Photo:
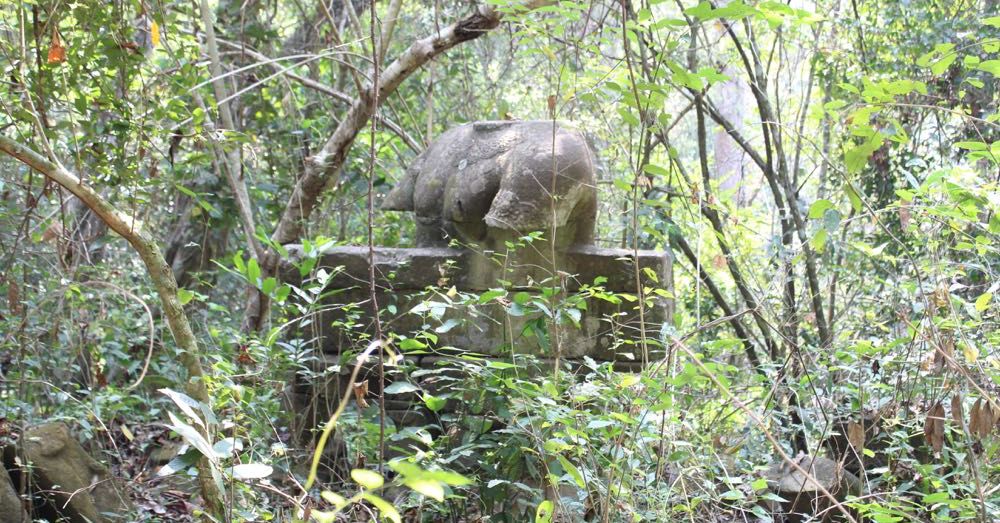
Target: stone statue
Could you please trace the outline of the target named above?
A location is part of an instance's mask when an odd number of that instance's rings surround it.
[[[382,209],[416,212],[417,247],[446,246],[452,237],[491,249],[505,239],[514,238],[536,231],[543,231],[548,239],[554,220],[557,247],[592,243],[596,216],[595,156],[582,132],[551,121],[492,121],[467,124],[450,129],[439,137],[414,161],[400,182],[385,199]]]

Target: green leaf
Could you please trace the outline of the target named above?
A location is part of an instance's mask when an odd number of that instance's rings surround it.
[[[407,338],[400,340],[400,349],[404,351],[414,350],[427,348],[427,345],[413,338]]]
[[[271,475],[273,471],[272,467],[264,464],[256,463],[252,463],[248,464],[241,464],[233,466],[229,471],[232,478],[236,480],[243,480],[260,479],[265,478]]]
[[[975,307],[976,311],[981,312],[985,311],[988,307],[993,297],[993,292],[986,292],[978,297],[975,302]]]
[[[461,321],[455,318],[449,318],[441,325],[435,328],[434,331],[435,333],[442,334],[447,333],[455,327],[461,324]]]
[[[920,67],[925,67],[929,66],[934,57],[938,54],[932,50],[920,56],[916,61],[916,65]]]
[[[420,388],[408,382],[402,381],[398,381],[392,383],[384,389],[384,394],[404,394],[419,391]]]
[[[932,65],[930,69],[932,74],[936,75],[940,75],[950,67],[953,62],[957,59],[958,55],[955,53],[948,53],[943,56],[936,62]]]
[[[384,483],[384,478],[376,472],[364,469],[353,469],[350,474],[353,480],[363,487],[370,490],[380,488]]]
[[[198,430],[192,426],[181,421],[171,412],[167,413],[172,423],[167,427],[182,437],[186,442],[211,461],[215,463],[216,459],[212,446]]]
[[[543,500],[537,508],[535,518],[535,523],[552,523],[554,508],[554,503],[550,500]]]
[[[815,235],[810,239],[810,244],[816,251],[821,252],[824,250],[825,246],[828,236],[829,232],[825,228],[817,231]]]
[[[499,297],[506,295],[506,291],[502,289],[492,289],[481,294],[477,302],[480,304],[484,304],[489,302]]]
[[[382,518],[388,519],[394,523],[402,523],[402,519],[399,513],[389,502],[378,496],[369,492],[363,492],[360,497],[369,502],[379,510]]]
[[[163,466],[156,472],[156,477],[164,477],[186,469],[192,466],[197,462],[199,453],[195,450],[190,450],[184,454],[176,456]]]
[[[321,497],[326,501],[332,505],[338,510],[339,510],[346,506],[348,503],[347,499],[340,495],[334,492],[327,490],[321,491]]]
[[[955,147],[972,151],[981,151],[986,150],[989,148],[987,144],[981,141],[961,141],[953,143]]]
[[[440,483],[436,481],[428,479],[409,479],[404,481],[404,484],[416,491],[439,502],[444,500],[444,489]]]
[[[192,292],[182,288],[178,288],[178,299],[181,305],[185,305],[191,301],[194,297],[196,295]]]
[[[429,409],[433,412],[437,412],[444,408],[447,402],[446,398],[439,397],[429,394],[424,394],[422,399],[427,407]]]
[[[990,26],[1000,28],[1000,16],[992,16],[994,17],[989,17],[982,20],[982,24]]]
[[[950,494],[946,491],[942,491],[940,492],[936,492],[923,496],[923,503],[926,505],[930,505],[938,503],[947,502],[950,498]]]
[[[653,164],[646,164],[643,168],[644,171],[649,174],[655,176],[669,177],[669,172],[666,168]]]
[[[157,390],[171,399],[181,410],[188,418],[201,427],[205,429],[205,423],[195,411],[196,408],[201,409],[202,404],[184,393],[178,392],[168,388],[162,388]]]
[[[996,77],[1000,77],[1000,60],[988,60],[979,64],[976,69],[987,72]]]
[[[823,215],[823,225],[826,230],[831,233],[835,233],[838,229],[840,224],[841,216],[840,212],[835,209],[827,209]]]
[[[261,272],[259,265],[256,259],[251,258],[247,265],[246,276],[248,280],[251,284],[256,285],[259,278],[260,278]]]
[[[578,487],[585,488],[586,483],[582,475],[577,467],[571,463],[568,459],[561,455],[557,455],[558,460],[564,469],[571,477]]]
[[[221,459],[233,457],[235,453],[243,450],[243,444],[240,438],[226,437],[216,442],[213,446],[213,450],[216,456]]]
[[[828,200],[824,199],[821,199],[814,202],[810,207],[808,214],[808,219],[817,219],[822,218],[826,210],[835,208],[834,204]]]
[[[863,207],[863,203],[861,197],[850,183],[845,183],[844,189],[847,194],[850,201],[853,209],[857,212],[861,212]]]

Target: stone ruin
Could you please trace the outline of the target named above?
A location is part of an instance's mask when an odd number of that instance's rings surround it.
[[[593,245],[597,206],[595,155],[582,132],[551,121],[497,121],[465,124],[445,132],[414,160],[400,183],[384,198],[383,210],[414,212],[416,219],[416,248],[374,248],[376,297],[381,313],[382,331],[409,337],[424,329],[434,333],[438,340],[425,350],[404,352],[406,363],[420,369],[433,369],[456,357],[472,355],[510,360],[512,352],[533,354],[550,365],[555,355],[523,329],[540,314],[512,314],[510,297],[519,292],[537,295],[541,286],[561,287],[568,296],[596,282],[608,292],[637,295],[637,284],[672,291],[672,266],[670,252],[605,248]],[[295,404],[313,406],[311,419],[303,420],[306,429],[321,425],[333,410],[340,394],[350,390],[347,382],[355,360],[340,355],[361,353],[368,344],[358,334],[374,335],[369,294],[369,248],[340,245],[323,250],[315,266],[333,274],[326,289],[337,289],[325,310],[309,326],[309,336],[317,336],[323,352],[317,370],[341,365],[325,386],[314,383],[295,387]],[[617,370],[635,370],[662,354],[661,329],[673,316],[672,300],[655,295],[640,314],[635,303],[623,300],[619,305],[591,298],[575,324],[559,325],[562,363],[573,367],[588,357],[598,362],[613,362]],[[444,315],[433,322],[413,311],[416,306],[466,293],[480,294],[504,287],[508,297],[442,308]],[[414,395],[386,395],[387,415],[402,426],[423,425],[429,418]],[[358,381],[368,380],[369,403],[379,389],[376,366],[364,370]],[[353,328],[344,327],[347,303],[358,303]],[[409,380],[423,390],[437,391],[432,378]],[[287,281],[302,280],[290,263],[283,272]],[[291,260],[303,255],[302,247],[290,246]],[[642,331],[649,341],[645,355],[638,342]],[[525,242],[523,238],[539,230],[543,239]],[[434,299],[429,289],[440,290]]]

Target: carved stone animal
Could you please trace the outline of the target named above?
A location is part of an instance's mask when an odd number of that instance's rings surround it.
[[[582,132],[548,121],[490,121],[465,124],[446,131],[415,159],[400,182],[385,199],[382,209],[415,212],[417,224],[416,238],[418,246],[444,246],[453,238],[491,248],[506,239],[541,230],[547,239],[554,224],[556,229],[555,241],[559,247],[592,243],[596,213],[595,156]]]
[[[107,468],[92,458],[71,433],[68,426],[58,421],[29,427],[23,432],[20,442],[20,455],[29,463],[32,482],[47,498],[40,512],[54,512],[52,520],[68,521],[72,523],[112,523],[130,521],[134,508],[122,489],[122,485],[112,476]],[[14,456],[19,453],[12,444],[4,448],[4,465],[9,468],[14,464]]]

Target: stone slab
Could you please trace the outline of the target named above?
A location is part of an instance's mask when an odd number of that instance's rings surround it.
[[[556,271],[525,260],[536,261],[522,254],[497,260],[496,254],[446,248],[375,248],[374,253],[376,273],[376,298],[381,310],[395,310],[381,315],[383,331],[410,338],[425,330],[438,338],[429,350],[440,349],[498,357],[508,356],[515,352],[554,358],[557,344],[561,358],[581,358],[585,356],[604,361],[641,361],[644,356],[655,358],[662,325],[673,317],[673,300],[649,293],[640,313],[636,283],[646,288],[660,288],[672,282],[670,254],[664,252],[623,250],[582,246],[557,254]],[[365,247],[337,247],[325,250],[315,266],[334,272],[327,289],[340,289],[310,328],[316,330],[325,353],[360,350],[374,332],[368,285],[369,250]],[[559,309],[561,300],[577,294],[587,285],[597,282],[604,292],[587,296],[575,310],[564,314],[559,325],[540,331],[535,328],[546,313]],[[474,300],[486,290],[508,287],[508,292],[482,304]],[[539,287],[558,287],[566,290],[559,299],[543,299],[538,292]],[[298,271],[290,263],[282,270],[286,281],[299,281]],[[302,253],[293,246],[290,250],[293,260]],[[606,293],[628,295],[607,298]],[[646,340],[645,351],[640,341]]]

